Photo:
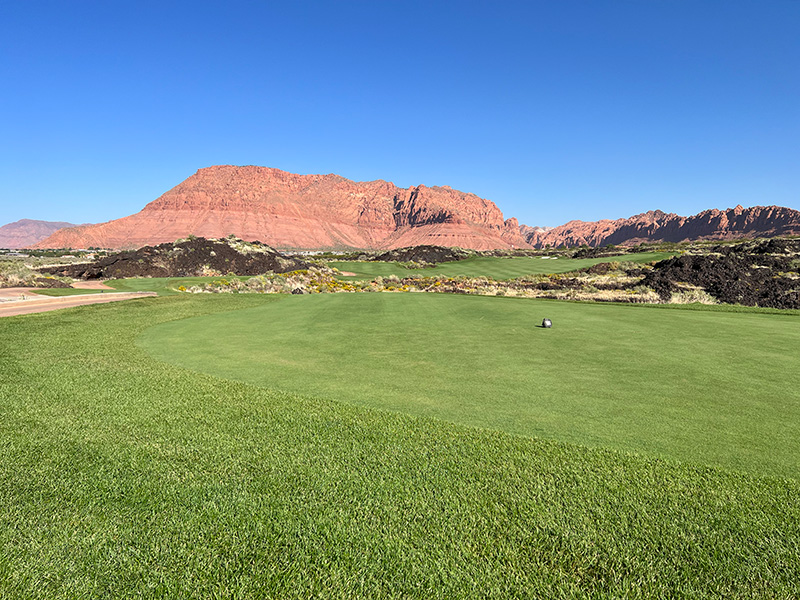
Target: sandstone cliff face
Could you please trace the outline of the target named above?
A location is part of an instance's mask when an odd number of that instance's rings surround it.
[[[400,188],[387,181],[355,182],[336,175],[299,175],[264,167],[215,166],[203,169],[146,206],[140,213],[105,223],[62,229],[34,246],[39,248],[94,247],[125,249],[168,242],[191,235],[217,239],[232,234],[249,241],[261,241],[275,247],[309,249],[336,248],[390,249],[421,245],[454,246],[482,250],[491,249],[620,244],[633,244],[644,241],[679,241],[708,238],[721,239],[800,234],[800,211],[775,206],[710,210],[687,218],[654,210],[626,219],[591,222],[573,221],[555,228],[528,227],[511,218],[506,220],[493,202],[445,186]],[[16,247],[32,245],[33,241],[15,242]]]
[[[73,227],[76,225],[65,222],[53,222],[37,220],[23,219],[0,227],[0,248],[14,249],[27,248],[41,241],[49,236],[59,229],[67,227]]]
[[[360,248],[385,249],[424,244],[483,249],[529,247],[514,219],[504,220],[501,211],[490,201],[446,187],[421,186],[404,189],[386,181],[354,182],[336,175],[299,175],[264,167],[215,166],[203,169],[146,206],[138,214],[105,223],[63,230],[41,242],[36,247],[82,247],[133,248],[170,241],[191,235],[217,239],[232,234],[247,240],[256,240],[278,247],[301,248]]]
[[[521,231],[528,243],[536,248],[564,246],[571,247],[583,245],[600,246],[611,244],[635,244],[648,241],[663,241],[676,242],[703,239],[734,239],[746,237],[770,237],[788,235],[800,235],[800,211],[778,206],[758,206],[749,208],[737,207],[723,211],[715,209],[705,211],[693,216],[685,217],[659,211],[651,211],[625,219],[592,222],[572,221],[558,227],[547,230],[522,226]]]

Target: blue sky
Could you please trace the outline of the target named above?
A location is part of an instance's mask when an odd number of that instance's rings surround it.
[[[709,208],[774,204],[800,209],[800,0],[560,0],[520,2],[345,2],[161,2],[8,0],[0,3],[0,225],[22,218],[94,223],[132,214],[200,168],[216,164],[263,165],[300,173],[335,173],[354,180],[386,179],[398,185],[448,185],[495,201],[504,213],[528,224],[554,226],[572,219],[620,218],[655,208],[687,215]]]

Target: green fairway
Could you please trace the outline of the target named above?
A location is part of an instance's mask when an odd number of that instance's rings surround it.
[[[566,303],[468,296],[409,294],[341,294],[289,298],[260,308],[168,323],[148,331],[138,342],[154,356],[191,369],[263,386],[522,434],[635,451],[682,460],[795,477],[800,476],[800,362],[794,349],[800,348],[800,317],[769,314],[665,310],[653,307]],[[537,327],[546,316],[556,323],[551,331]]]
[[[203,294],[106,304],[0,320],[0,597],[4,599],[145,598],[744,598],[795,598],[800,592],[800,484],[797,480],[765,477],[508,434],[254,386],[197,373],[153,359],[132,342],[156,323],[197,324],[193,317],[249,318],[260,335],[266,330],[261,320],[296,312],[294,336],[321,318],[316,334],[330,340],[334,330],[343,344],[337,370],[357,381],[361,370],[396,372],[398,364],[425,369],[400,353],[413,347],[397,330],[377,357],[380,369],[350,359],[365,325],[348,330],[334,322],[357,296],[285,297],[254,295]],[[383,295],[362,317],[402,320],[391,307],[407,298],[423,302],[442,297]],[[529,303],[546,308],[557,329],[535,333],[561,335],[572,328],[565,318],[572,305]],[[458,298],[451,311],[476,315],[481,299]],[[417,331],[424,329],[424,317],[442,315],[432,304],[419,307]],[[389,376],[378,376],[376,394],[393,394]],[[461,349],[473,365],[482,348],[478,344]],[[761,344],[771,348],[775,328],[766,324]],[[219,332],[212,345],[243,333],[235,329]],[[555,354],[547,364],[570,363],[574,358]],[[304,357],[291,353],[281,359],[287,365]],[[658,311],[678,318],[692,311]],[[497,306],[526,305],[502,300]]]
[[[619,260],[642,262],[662,260],[674,254],[660,252],[632,254],[616,257],[580,259],[529,257],[476,257],[454,262],[442,263],[433,268],[417,269],[408,269],[396,263],[380,262],[338,261],[329,264],[343,272],[355,273],[353,276],[341,276],[345,279],[373,279],[378,276],[395,275],[399,277],[446,276],[490,277],[497,280],[509,279],[532,274],[564,273],[587,267],[598,263]]]
[[[214,276],[212,277],[182,277],[160,278],[133,278],[112,280],[105,282],[110,286],[119,291],[129,292],[142,291],[151,291],[156,292],[162,296],[179,294],[178,287],[182,286],[189,288],[195,285],[201,285],[225,278],[221,276]]]

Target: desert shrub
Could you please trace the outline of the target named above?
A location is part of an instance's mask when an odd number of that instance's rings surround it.
[[[407,269],[419,269],[432,268],[437,265],[423,261],[418,261],[410,260],[403,262],[398,261],[396,264]]]
[[[689,289],[681,290],[677,292],[673,292],[668,303],[675,304],[690,304],[694,303],[707,304],[718,304],[718,301],[704,290],[699,288],[695,289]]]
[[[0,260],[0,287],[42,287],[41,280],[53,280],[62,281],[66,283],[70,283],[74,280],[68,277],[49,275],[45,275],[34,269],[38,266],[52,263],[52,260],[36,258],[23,260],[13,259],[6,259]]]

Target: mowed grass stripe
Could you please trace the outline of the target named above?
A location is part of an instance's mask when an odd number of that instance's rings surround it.
[[[401,277],[446,276],[490,277],[497,280],[510,279],[527,275],[569,272],[603,262],[620,261],[648,262],[667,258],[675,254],[666,252],[652,252],[631,254],[614,257],[579,259],[528,257],[475,257],[453,262],[441,263],[432,268],[418,269],[408,269],[393,262],[334,261],[329,264],[343,272],[355,273],[353,276],[342,276],[343,279],[373,279],[378,276],[384,277],[394,275]]]
[[[294,297],[256,309],[168,323],[146,332],[138,343],[155,357],[187,368],[267,387],[527,435],[646,453],[682,460],[792,477],[800,477],[800,377],[800,319],[796,316],[698,311],[486,297],[427,294],[340,294]],[[554,321],[552,330],[539,327],[544,316]]]
[[[152,324],[274,302],[275,297],[202,295],[97,306],[0,320],[0,598],[310,598],[368,598],[795,597],[800,591],[800,485],[796,481],[752,476],[511,435],[269,390],[191,372],[151,359],[131,341]]]

